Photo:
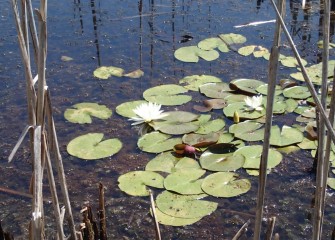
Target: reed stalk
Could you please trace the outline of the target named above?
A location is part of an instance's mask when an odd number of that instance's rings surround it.
[[[239,230],[232,239],[232,240],[236,240],[240,239],[240,238],[247,230],[248,226],[250,223],[250,219],[246,222],[245,222]]]
[[[161,235],[158,221],[156,212],[156,208],[154,200],[153,194],[151,190],[149,190],[150,196],[151,208],[154,221],[155,225],[156,239],[157,240],[161,240]]]

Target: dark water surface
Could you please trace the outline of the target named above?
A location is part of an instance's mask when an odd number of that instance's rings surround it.
[[[109,1],[73,1],[60,0],[48,2],[48,37],[47,82],[51,90],[56,124],[76,223],[81,221],[80,209],[85,200],[90,200],[94,210],[97,206],[98,183],[102,182],[106,187],[106,202],[109,239],[154,239],[155,235],[152,219],[148,213],[149,198],[129,197],[117,188],[117,176],[132,170],[143,170],[146,164],[154,155],[140,152],[136,147],[137,133],[127,120],[114,113],[111,119],[104,121],[94,119],[92,124],[82,126],[66,122],[63,116],[64,110],[74,104],[86,101],[104,104],[114,110],[121,103],[142,98],[142,92],[148,88],[162,84],[177,83],[183,76],[198,74],[209,74],[219,77],[227,82],[235,78],[254,78],[267,81],[267,60],[243,57],[233,52],[222,54],[218,60],[211,62],[200,61],[196,64],[186,64],[174,59],[173,52],[181,46],[196,45],[200,40],[223,33],[238,33],[246,36],[248,45],[255,44],[270,48],[272,44],[274,23],[252,27],[234,28],[234,26],[250,22],[275,19],[274,11],[269,1],[212,0],[148,1],[123,0]],[[1,186],[23,192],[28,192],[31,169],[27,145],[20,149],[13,163],[7,164],[7,158],[26,124],[26,110],[24,74],[16,37],[16,31],[9,2],[0,0],[0,98],[0,141],[1,157],[0,162]],[[309,152],[301,152],[285,155],[283,161],[268,178],[268,182],[265,217],[277,216],[275,231],[279,233],[282,239],[310,239],[312,204],[315,175],[309,171],[313,162]],[[212,200],[219,202],[219,207],[213,214],[190,226],[182,227],[161,226],[163,239],[231,239],[247,219],[253,220],[249,228],[253,229],[257,189],[257,178],[248,176],[252,183],[251,191],[237,198]],[[321,61],[316,42],[323,38],[319,32],[320,14],[319,1],[308,1],[308,10],[300,10],[300,1],[288,1],[286,19],[287,25],[302,56],[310,63]],[[68,155],[65,147],[72,138],[89,132],[103,132],[106,137],[118,137],[125,145],[117,155],[102,160],[86,162]],[[13,232],[16,237],[26,240],[31,208],[31,199],[0,192],[0,219],[5,229]],[[141,79],[114,78],[105,81],[94,78],[92,74],[98,66],[118,66],[130,71],[141,68],[145,74]],[[333,192],[329,189],[324,224],[324,239],[330,239],[335,217]],[[283,37],[283,55],[292,54]],[[295,115],[288,119],[276,119],[287,124],[294,123]],[[288,76],[287,69],[280,69],[279,76],[283,78]],[[69,62],[60,61],[63,55],[74,58]],[[193,36],[191,41],[183,43],[184,35]],[[47,224],[47,235],[51,238],[54,234]],[[51,216],[51,205],[46,203],[46,212]],[[197,93],[193,102],[203,100]],[[250,239],[252,234],[250,229],[244,239]],[[178,109],[191,110],[191,104]],[[50,195],[45,185],[46,195]],[[213,114],[221,115],[220,111]],[[240,174],[246,175],[241,169]]]

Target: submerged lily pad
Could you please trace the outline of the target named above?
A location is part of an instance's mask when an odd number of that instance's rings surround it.
[[[181,105],[188,102],[192,99],[192,97],[188,95],[184,95],[188,90],[185,88],[181,86],[173,84],[169,84],[165,85],[162,85],[147,89],[143,94],[144,99],[150,102],[153,102],[158,104],[170,106],[177,105]]]
[[[120,189],[130,195],[135,196],[147,196],[150,194],[148,189],[147,186],[149,186],[157,188],[164,188],[163,184],[164,180],[164,178],[159,174],[154,172],[148,171],[133,171],[125,174],[121,175],[118,179],[119,184],[118,185]]]
[[[104,79],[105,80],[109,78],[111,76],[122,77],[124,73],[124,70],[121,68],[116,67],[112,66],[106,67],[107,66],[103,66],[98,68],[93,72],[94,76],[100,79]]]
[[[185,170],[180,170],[176,172],[172,173],[165,178],[164,183],[164,187],[168,190],[181,194],[199,194],[203,193],[201,186],[203,179],[199,179],[200,177],[204,175],[206,171],[201,169],[189,169]]]
[[[221,81],[221,79],[217,77],[209,75],[194,75],[190,76],[187,76],[180,80],[179,81],[180,84],[187,84],[189,85],[183,86],[187,89],[194,91],[198,91],[200,86],[206,83],[222,82]]]
[[[210,195],[217,197],[234,197],[245,193],[249,191],[251,187],[251,182],[247,179],[240,179],[238,174],[229,172],[220,172],[209,175],[205,178],[202,184],[202,188],[204,192]]]
[[[238,89],[245,92],[253,94],[257,94],[257,93],[256,89],[265,83],[261,81],[254,79],[248,79],[242,78],[240,79],[236,79],[231,81],[230,84],[231,88],[236,90]]]
[[[219,53],[215,50],[211,50],[207,51],[201,49],[196,46],[188,46],[186,47],[182,47],[176,50],[174,54],[175,58],[181,61],[185,62],[189,62],[196,63],[199,61],[199,57],[207,61],[212,61],[218,58],[219,57]]]
[[[102,141],[104,134],[102,133],[89,133],[78,137],[70,141],[70,142],[67,146],[67,152],[71,155],[83,159],[88,160],[92,160],[99,159],[111,156],[117,153],[121,149],[122,145],[119,139],[113,138],[115,139],[110,139]]]
[[[112,112],[107,106],[94,103],[85,102],[83,103],[76,104],[72,106],[74,108],[68,108],[64,113],[64,117],[69,121],[73,123],[78,123],[82,124],[87,123],[92,123],[92,118],[90,117],[94,117],[102,119],[108,119],[112,114]]]
[[[181,138],[171,138],[171,135],[166,134],[155,131],[155,132],[148,133],[144,135],[140,138],[139,139],[137,143],[138,147],[143,151],[153,153],[160,153],[165,151],[172,150],[175,145],[177,144],[181,144],[182,142]]]
[[[137,108],[139,106],[144,103],[147,103],[147,101],[143,100],[136,100],[138,101],[134,101],[126,102],[121,104],[116,107],[116,113],[124,117],[131,118],[136,116],[136,114],[133,110]]]
[[[156,204],[160,211],[166,214],[174,217],[187,218],[200,218],[210,214],[215,211],[218,205],[216,202],[205,201],[203,200],[197,200],[200,198],[205,196],[204,194],[200,195],[180,195],[172,193],[168,191],[165,191],[158,195],[156,200]]]

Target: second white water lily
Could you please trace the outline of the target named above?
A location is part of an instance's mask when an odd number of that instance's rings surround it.
[[[168,115],[165,113],[163,113],[163,110],[160,110],[161,106],[160,104],[153,103],[151,102],[147,102],[149,103],[144,103],[136,107],[133,111],[136,115],[136,117],[133,117],[128,120],[134,121],[135,122],[131,124],[134,125],[138,125],[144,123],[148,123],[154,120],[158,120]]]
[[[248,110],[251,111],[255,110],[258,111],[262,111],[263,109],[262,105],[263,105],[262,101],[263,99],[262,95],[257,95],[259,96],[248,97],[247,96],[244,100],[247,106],[248,106]]]

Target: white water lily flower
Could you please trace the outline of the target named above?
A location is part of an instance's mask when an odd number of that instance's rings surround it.
[[[153,103],[151,102],[147,102],[149,103],[144,103],[136,107],[133,111],[136,115],[136,117],[133,117],[128,120],[133,121],[135,122],[131,124],[134,125],[138,125],[144,123],[148,123],[154,120],[158,120],[168,115],[165,113],[163,113],[163,110],[160,110],[161,106],[160,104]]]
[[[262,97],[263,99],[262,95],[257,95],[259,96],[248,97],[247,96],[244,100],[247,106],[248,106],[248,110],[251,111],[255,110],[257,111],[261,111],[263,110],[262,103]]]

